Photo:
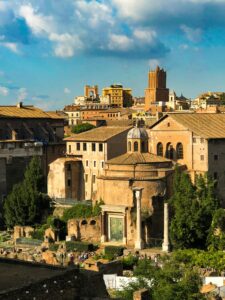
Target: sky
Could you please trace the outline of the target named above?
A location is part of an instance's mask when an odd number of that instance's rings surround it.
[[[167,86],[179,95],[183,93],[187,98],[194,98],[202,92],[211,91],[225,91],[225,0],[62,0],[0,0],[0,105],[13,105],[20,101],[37,106],[45,110],[61,109],[67,104],[72,103],[75,96],[83,95],[83,88],[85,84],[98,85],[100,89],[114,83],[119,83],[132,88],[134,96],[143,96],[147,83],[148,71],[159,65],[167,70]]]

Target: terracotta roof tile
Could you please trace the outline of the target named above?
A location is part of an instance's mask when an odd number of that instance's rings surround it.
[[[54,114],[50,112],[49,113],[45,112],[42,110],[33,106],[24,106],[20,107],[14,106],[0,106],[0,118],[48,118],[52,119],[52,118],[56,119],[60,119],[63,117],[61,117],[55,113]]]
[[[225,138],[225,114],[207,114],[183,113],[177,113],[179,114],[173,113],[175,114],[171,114],[167,115],[157,122],[150,127],[153,128],[164,119],[169,116],[170,117],[191,131],[196,135],[207,139],[214,138]]]
[[[149,153],[141,153],[135,152],[133,153],[126,153],[124,154],[107,161],[108,164],[112,164],[129,165],[147,163],[167,162],[171,162],[172,161],[163,157],[159,156]]]
[[[78,134],[76,134],[72,136],[65,139],[67,141],[91,141],[102,142],[106,141],[114,136],[115,136],[123,132],[125,132],[132,128],[130,127],[116,127],[102,126],[97,128]]]

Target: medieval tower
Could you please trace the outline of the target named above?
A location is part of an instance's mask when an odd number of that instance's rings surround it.
[[[145,110],[148,111],[153,103],[153,105],[157,102],[165,102],[169,101],[169,89],[166,88],[166,71],[163,70],[165,69],[160,69],[157,65],[156,70],[152,71],[149,72],[148,77],[148,87],[145,91]]]

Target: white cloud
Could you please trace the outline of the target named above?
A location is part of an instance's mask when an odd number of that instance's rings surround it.
[[[133,48],[133,40],[125,35],[112,34],[109,36],[109,40],[108,49],[112,50],[127,51],[131,48]]]
[[[9,92],[9,89],[7,87],[1,86],[0,87],[0,95],[4,96],[8,96]]]
[[[67,33],[63,34],[59,34],[53,33],[49,36],[49,40],[54,42],[55,44],[54,51],[55,55],[59,57],[66,58],[73,57],[77,52],[83,48],[83,44],[79,37],[76,35],[72,35]]]
[[[20,53],[18,46],[18,45],[17,43],[7,42],[0,42],[0,46],[2,46],[12,51],[13,52],[18,54],[19,53]]]
[[[26,88],[20,88],[18,91],[18,96],[17,100],[20,101],[24,101],[26,99],[27,95],[28,95],[27,90]]]
[[[66,94],[70,94],[71,92],[69,88],[65,87],[64,90],[65,95]]]
[[[54,22],[52,16],[46,16],[37,12],[31,5],[22,5],[19,10],[19,12],[20,16],[24,18],[27,24],[35,35],[43,35],[52,33],[52,32],[55,28]]]
[[[201,40],[202,36],[202,30],[199,28],[192,28],[185,25],[181,25],[181,29],[186,35],[189,40],[193,42],[199,42]]]
[[[157,36],[156,32],[153,30],[148,29],[144,29],[136,28],[133,33],[134,37],[143,42],[149,44],[147,43],[151,43],[154,42],[154,41]]]

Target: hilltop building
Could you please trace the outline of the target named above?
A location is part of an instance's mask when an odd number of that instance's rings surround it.
[[[112,106],[123,107],[127,107],[132,105],[132,90],[128,88],[123,88],[123,86],[118,84],[114,84],[109,87],[103,88],[102,93],[103,100],[104,99],[108,98],[109,104]]]
[[[149,72],[148,77],[148,86],[146,90],[145,91],[145,111],[150,111],[153,115],[157,112],[162,112],[166,110],[166,104],[169,100],[169,90],[166,86],[166,71],[163,70],[165,69],[160,69],[158,65],[155,70]]]

